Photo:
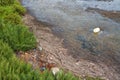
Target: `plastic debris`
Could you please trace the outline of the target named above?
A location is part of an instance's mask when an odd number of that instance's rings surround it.
[[[102,30],[98,27],[96,28],[94,28],[93,31],[94,33],[98,33]]]

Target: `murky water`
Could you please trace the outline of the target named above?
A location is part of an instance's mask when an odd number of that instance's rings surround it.
[[[120,67],[120,43],[120,23],[114,21],[108,18],[103,16],[96,12],[89,12],[85,10],[88,8],[96,8],[109,11],[115,11],[113,12],[120,11],[120,0],[112,0],[114,1],[108,0],[64,0],[23,0],[23,5],[29,9],[32,15],[34,15],[38,20],[52,24],[55,27],[52,27],[53,33],[54,33],[63,38],[64,38],[64,43],[66,47],[70,50],[71,55],[74,55],[72,56],[78,58],[82,58],[96,62],[103,62],[106,64],[111,65],[117,65],[118,68],[119,66]],[[92,32],[95,27],[100,27],[102,31],[98,34],[95,34]],[[117,68],[116,69],[119,73],[119,69]]]

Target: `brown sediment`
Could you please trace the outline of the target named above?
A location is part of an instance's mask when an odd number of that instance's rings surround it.
[[[102,64],[97,64],[87,60],[81,59],[76,60],[76,59],[71,56],[68,52],[68,50],[64,48],[62,42],[63,44],[63,39],[61,39],[52,34],[52,32],[50,28],[48,27],[52,27],[48,24],[44,23],[38,21],[33,17],[27,13],[23,16],[23,20],[24,22],[35,35],[37,39],[38,45],[39,46],[35,49],[27,52],[21,52],[19,56],[20,58],[25,60],[32,64],[34,68],[35,67],[36,67],[40,68],[42,64],[42,66],[46,66],[50,68],[56,66],[64,69],[70,71],[72,71],[75,75],[80,76],[88,76],[99,77],[103,78],[107,80],[117,80],[117,77],[118,75],[110,70],[106,65],[101,63]],[[40,47],[42,48],[41,52],[39,48]]]

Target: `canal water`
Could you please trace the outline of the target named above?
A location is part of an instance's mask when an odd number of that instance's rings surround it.
[[[110,12],[114,13],[118,13],[120,12],[120,0],[22,0],[22,4],[29,10],[31,14],[37,18],[38,20],[48,23],[54,26],[51,28],[54,34],[64,39],[64,43],[65,47],[69,49],[69,52],[74,58],[79,59],[81,58],[84,59],[92,61],[96,63],[103,63],[114,68],[115,68],[116,72],[120,73],[120,21],[117,22],[115,21],[114,20],[102,15],[94,10],[95,9],[104,11]],[[94,27],[95,28],[98,27],[102,30],[98,34],[94,34],[93,31]],[[87,9],[89,9],[94,9],[91,11]],[[119,14],[117,15],[120,16]]]

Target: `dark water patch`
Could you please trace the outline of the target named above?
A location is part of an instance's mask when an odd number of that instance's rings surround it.
[[[64,29],[63,29],[60,27],[56,27],[58,26],[51,28],[53,33],[54,34],[60,38],[62,38],[62,33],[64,33]]]
[[[86,37],[79,35],[78,34],[77,38],[81,43],[81,48],[89,50],[92,54],[96,54],[103,53],[101,52],[105,50],[101,49],[99,51],[100,45],[98,41],[97,43],[97,41],[93,39],[92,41],[92,39],[90,40],[84,38]],[[99,45],[99,49],[98,47]]]

